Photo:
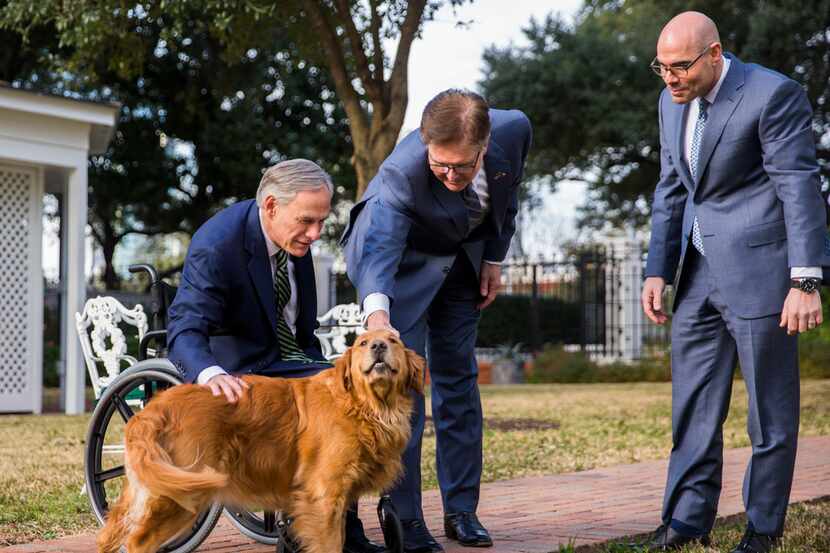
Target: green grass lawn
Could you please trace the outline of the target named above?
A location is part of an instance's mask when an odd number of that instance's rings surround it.
[[[670,383],[639,383],[635,384],[573,384],[484,387],[481,392],[485,415],[484,480],[489,481],[532,475],[561,473],[667,457],[670,449]],[[84,442],[89,415],[0,416],[0,546],[95,530],[96,522],[81,491]],[[802,383],[801,436],[830,435],[830,380],[807,380]],[[746,433],[746,396],[742,381],[735,381],[731,412],[724,429],[725,447],[742,447],[750,445]],[[790,521],[803,516],[803,533],[808,536],[814,529],[826,536],[830,507],[826,503],[795,508]],[[427,487],[435,487],[434,435],[428,430],[424,443],[423,462],[424,482]],[[737,540],[730,533],[723,543]]]

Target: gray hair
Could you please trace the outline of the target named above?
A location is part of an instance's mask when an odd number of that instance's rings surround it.
[[[324,188],[332,195],[333,187],[331,176],[315,163],[305,159],[293,159],[280,162],[268,169],[264,174],[260,182],[256,196],[257,206],[262,207],[267,196],[274,196],[279,204],[285,205],[293,201],[298,192],[316,190]]]

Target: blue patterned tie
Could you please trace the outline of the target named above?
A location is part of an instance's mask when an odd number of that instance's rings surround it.
[[[290,298],[291,291],[288,277],[287,262],[287,253],[281,249],[274,255],[276,262],[276,272],[274,280],[274,288],[277,301],[277,333],[282,361],[299,361],[305,363],[310,363],[315,361],[305,355],[298,345],[294,334],[285,321],[283,311]]]
[[[689,159],[689,164],[690,170],[693,180],[697,181],[699,154],[703,135],[708,115],[707,110],[709,105],[708,101],[701,97],[699,100],[699,110],[692,141]],[[702,237],[697,216],[695,214],[692,230],[692,243],[701,255],[705,255]]]
[[[483,221],[485,213],[482,207],[480,199],[477,193],[474,189],[474,182],[471,182],[461,193],[462,200],[463,200],[467,209],[469,218],[469,231],[471,232]]]

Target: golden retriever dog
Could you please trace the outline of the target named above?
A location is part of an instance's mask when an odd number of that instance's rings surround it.
[[[398,337],[385,330],[364,333],[331,368],[309,378],[288,379],[244,376],[250,387],[236,404],[228,403],[224,396],[214,397],[206,386],[178,385],[158,395],[126,425],[125,434],[127,482],[98,537],[99,553],[115,553],[123,543],[129,553],[153,553],[164,543],[194,523],[196,516],[213,502],[289,513],[294,519],[292,531],[308,553],[333,553],[342,551],[345,529],[345,510],[363,494],[381,492],[391,486],[401,473],[401,455],[410,437],[411,389],[423,394],[424,359],[404,346]]]

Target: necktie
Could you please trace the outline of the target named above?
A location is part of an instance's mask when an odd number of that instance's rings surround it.
[[[689,158],[689,164],[690,170],[693,180],[697,181],[699,155],[703,134],[708,116],[707,111],[710,102],[700,97],[698,115],[694,131]],[[695,214],[692,230],[692,242],[695,248],[699,251],[701,255],[705,255],[702,237],[697,216]]]
[[[288,277],[287,260],[287,253],[281,249],[275,254],[276,266],[276,272],[274,280],[274,288],[277,301],[277,333],[282,361],[290,360],[309,363],[314,361],[303,353],[297,343],[296,338],[284,318],[283,311],[290,298],[291,291]]]
[[[469,230],[470,232],[480,224],[484,217],[484,212],[478,195],[474,189],[474,185],[472,182],[462,191],[461,196],[467,209],[469,218]]]

